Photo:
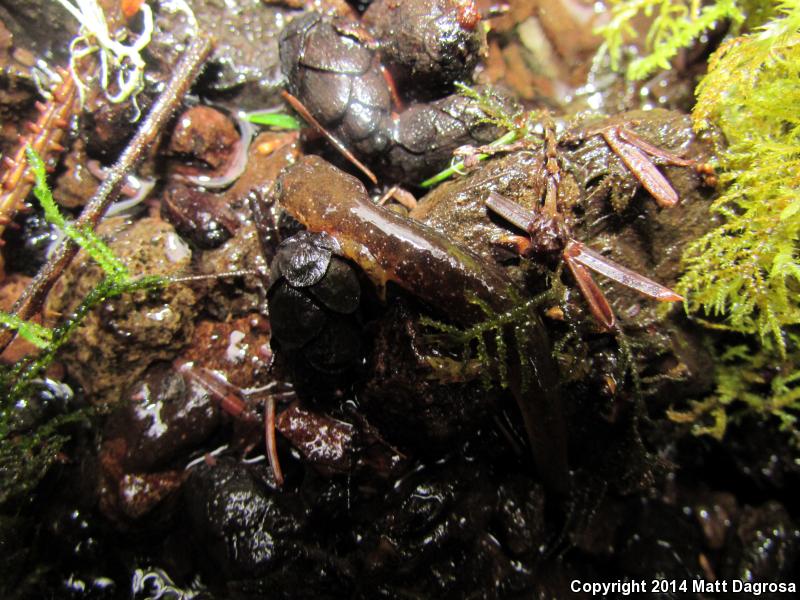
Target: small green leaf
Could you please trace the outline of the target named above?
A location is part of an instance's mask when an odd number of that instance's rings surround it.
[[[279,113],[257,112],[248,114],[245,118],[250,122],[255,124],[282,130],[299,130],[301,127],[301,123],[291,115]]]

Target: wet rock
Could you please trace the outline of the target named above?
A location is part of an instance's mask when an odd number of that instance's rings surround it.
[[[202,253],[198,258],[196,269],[199,273],[211,275],[218,273],[245,270],[268,273],[268,267],[279,241],[275,235],[276,209],[273,203],[271,188],[279,173],[299,155],[298,137],[296,133],[266,133],[259,134],[250,146],[245,172],[222,195],[222,203],[235,213],[240,224],[233,236],[219,247]],[[260,309],[263,302],[263,277],[247,275],[243,279],[243,284],[232,286],[216,284],[209,294],[212,312],[223,321],[230,314],[242,314]],[[260,211],[261,222],[251,211],[252,204],[257,204]]]
[[[617,550],[619,529],[629,514],[624,500],[609,497],[605,497],[598,503],[594,498],[589,502],[590,508],[578,518],[586,519],[586,525],[582,527],[577,527],[570,533],[576,548],[594,557],[605,559],[613,558]],[[597,498],[601,495],[598,491]]]
[[[79,407],[80,403],[75,400],[74,393],[70,386],[60,381],[48,378],[41,378],[32,382],[27,397],[19,401],[5,413],[4,419],[11,432],[27,434],[35,431],[40,426],[57,417],[62,417],[74,411]],[[3,357],[7,356],[13,345],[3,353]],[[79,430],[81,426],[76,426],[75,431]]]
[[[501,541],[505,536],[505,525],[496,526],[498,521],[507,518],[507,508],[498,508],[499,496],[491,481],[490,468],[480,460],[473,462],[452,458],[434,466],[421,466],[400,479],[382,501],[389,509],[369,526],[362,547],[364,578],[363,588],[374,593],[402,590],[406,594],[428,597],[456,598],[466,596],[469,590],[483,590],[483,597],[494,598],[512,596],[531,589],[531,574],[527,565],[536,553],[527,554],[521,561],[514,561]],[[505,487],[503,505],[526,504],[522,487]],[[538,547],[542,542],[534,523],[525,523],[533,526],[529,541]]]
[[[242,109],[259,109],[274,103],[280,90],[280,65],[278,55],[278,36],[291,13],[282,6],[267,6],[259,0],[235,0],[220,4],[211,0],[192,2],[192,8],[201,31],[213,32],[216,42],[204,83],[210,90],[220,93],[239,92],[237,106]],[[156,31],[147,51],[169,71],[169,66],[176,64],[179,54],[186,48],[186,40],[194,34],[185,14],[179,11],[176,5],[165,4],[158,7],[156,18]]]
[[[26,275],[13,274],[5,277],[0,284],[0,310],[4,312],[10,312],[16,301],[29,285],[33,278]]]
[[[436,362],[429,351],[422,343],[411,313],[406,309],[399,307],[393,309],[378,325],[365,386],[360,399],[365,413],[391,442],[427,456],[449,451],[455,443],[472,433],[498,408],[499,395],[496,391],[487,391],[481,383],[478,372],[462,369],[460,363],[444,360]]]
[[[237,227],[235,234],[228,240],[218,247],[201,253],[194,269],[200,274],[211,276],[240,271],[252,271],[256,274],[246,274],[240,277],[218,279],[208,286],[207,309],[216,320],[224,320],[232,315],[238,316],[262,309],[264,305],[264,281],[260,273],[268,273],[268,266],[262,254],[258,232],[252,223],[245,223]]]
[[[72,209],[84,206],[89,199],[93,196],[99,185],[99,181],[90,171],[87,165],[88,159],[83,140],[77,139],[64,160],[65,172],[57,178],[55,187],[53,191],[54,198],[61,207]]]
[[[281,492],[276,488],[268,467],[247,466],[227,459],[220,459],[214,465],[202,464],[192,469],[186,488],[184,499],[199,546],[210,559],[215,571],[214,577],[236,578],[244,576],[252,577],[274,569],[297,554],[297,537],[305,528],[306,509],[297,498]]]
[[[548,534],[541,527],[544,514],[538,514],[544,492],[521,473],[503,471],[504,487],[498,490],[498,474],[480,453],[461,448],[436,464],[411,466],[383,485],[373,479],[345,485],[342,478],[327,479],[305,476],[301,490],[312,508],[301,555],[267,575],[235,582],[235,589],[250,592],[241,597],[255,597],[268,592],[280,597],[295,597],[298,590],[310,590],[325,597],[375,598],[384,597],[462,598],[478,592],[480,598],[528,597],[532,590],[539,590],[541,575],[535,573],[534,563],[541,565],[540,549]],[[554,560],[544,571],[561,575],[564,567]],[[528,527],[526,532],[515,531],[518,527]],[[567,597],[554,592],[550,597]],[[547,588],[559,587],[547,582]],[[509,549],[512,544],[519,555]]]
[[[240,136],[231,120],[219,110],[206,106],[200,105],[188,109],[178,116],[170,138],[167,150],[168,154],[184,159],[197,168],[203,168],[219,174],[230,163],[235,152],[235,147],[240,141]],[[180,171],[186,171],[186,166]]]
[[[172,359],[183,346],[193,330],[193,316],[198,297],[195,291],[185,284],[172,283],[157,291],[149,292],[142,291],[108,300],[89,314],[61,354],[69,372],[98,403],[115,402],[125,388],[137,380],[148,366],[155,361]],[[187,269],[192,254],[168,223],[147,217],[129,225],[122,218],[112,218],[102,222],[97,232],[108,241],[112,250],[133,276],[178,273]],[[68,314],[76,309],[90,291],[95,288],[103,277],[102,269],[82,252],[60,278],[47,298],[47,314]]]
[[[643,81],[629,81],[624,74],[631,61],[641,56],[634,48],[646,48],[646,27],[635,27],[629,31],[619,64],[612,68],[608,54],[597,53],[603,40],[595,31],[597,27],[607,22],[608,14],[594,10],[591,2],[564,0],[509,0],[509,12],[491,21],[490,50],[486,63],[486,73],[493,85],[510,86],[521,99],[535,101],[575,115],[586,112],[612,114],[630,110],[660,108],[689,112],[693,108],[695,83],[707,68],[707,56],[718,45],[728,26],[721,23],[715,30],[698,42],[667,70],[661,70]]]
[[[213,433],[219,422],[218,408],[208,391],[197,382],[179,372],[170,363],[157,363],[149,368],[140,380],[127,390],[118,408],[114,411],[106,424],[100,458],[102,477],[100,484],[100,509],[110,518],[116,521],[136,520],[148,514],[179,489],[184,479],[183,464],[188,461],[187,451],[197,446]]]
[[[166,571],[159,568],[148,567],[141,569],[135,569],[130,586],[131,600],[145,600],[162,597],[173,593],[178,597],[191,598],[195,600],[214,600],[214,596],[208,591],[195,589],[197,585],[190,585],[178,586]]]
[[[559,137],[558,149],[562,164],[562,176],[558,191],[560,210],[572,236],[603,255],[666,286],[674,286],[680,272],[680,257],[685,246],[714,225],[707,212],[713,189],[703,186],[703,180],[692,167],[660,167],[682,200],[677,207],[662,210],[648,193],[639,190],[639,183],[599,134],[585,135],[592,128],[624,124],[661,149],[702,162],[710,157],[708,141],[696,139],[688,116],[669,111],[655,110],[623,114],[598,123],[575,125],[576,129]],[[467,177],[444,183],[423,198],[411,216],[425,222],[488,259],[502,258],[492,241],[518,230],[496,217],[488,215],[484,202],[492,190],[512,199],[528,210],[538,211],[546,188],[543,153],[534,151],[508,155],[488,161]],[[713,372],[712,360],[695,332],[678,316],[666,318],[658,303],[643,298],[639,293],[595,276],[636,352],[637,361],[647,380],[647,394],[674,400],[677,395],[702,394],[711,387]],[[563,371],[577,377],[586,363],[573,358],[583,355],[596,364],[593,389],[602,388],[608,377],[618,381],[621,375],[601,354],[596,344],[589,350],[573,349]],[[508,270],[522,288],[540,289],[548,265],[525,260],[516,267],[513,261]],[[594,321],[587,313],[586,302],[577,291],[570,293],[566,318],[577,319],[591,328]],[[620,201],[616,206],[595,187],[605,180],[617,181],[622,188],[610,195]],[[551,269],[560,257],[555,256]]]
[[[680,260],[686,245],[713,227],[716,221],[708,215],[709,201],[714,189],[703,185],[703,179],[693,168],[669,166],[659,167],[680,197],[679,205],[661,209],[651,196],[639,187],[626,167],[601,138],[595,136],[565,151],[568,159],[575,166],[578,180],[591,192],[601,180],[619,181],[624,189],[612,190],[608,199],[598,195],[578,206],[582,213],[574,225],[575,237],[611,259],[668,287],[674,287],[681,271]],[[672,318],[665,319],[662,308],[630,289],[598,279],[615,313],[637,348],[637,359],[644,368],[648,395],[675,398],[675,394],[703,394],[710,388],[713,365],[707,351],[673,308]],[[695,138],[688,115],[660,110],[627,113],[607,120],[602,125],[622,123],[659,148],[703,163],[710,158],[709,140]]]
[[[30,276],[35,276],[47,259],[47,253],[57,236],[57,229],[47,221],[42,212],[38,211],[18,214],[14,222],[18,226],[13,226],[3,233],[3,239],[7,245],[3,249],[7,269]]]
[[[705,537],[706,545],[713,550],[719,550],[725,545],[734,520],[739,513],[739,509],[735,497],[729,493],[720,492],[713,494],[709,494],[693,507],[693,511]]]
[[[98,562],[103,551],[101,540],[103,533],[102,526],[94,512],[83,507],[68,502],[65,506],[51,507],[44,526],[50,535],[54,545],[53,551],[57,549],[72,560],[83,560],[89,562]]]
[[[519,24],[516,30],[526,62],[531,70],[537,73],[544,73],[553,79],[555,90],[566,91],[563,86],[575,87],[584,81],[593,56],[601,42],[601,38],[593,30],[601,20],[599,16],[575,3],[564,1],[548,2],[545,8],[542,2],[536,2],[535,14]]]
[[[323,414],[311,412],[295,402],[276,417],[276,429],[298,449],[307,461],[326,472],[347,472],[353,467],[355,427],[349,423],[335,419]]]
[[[246,199],[255,191],[264,195],[264,202],[272,202],[269,192],[278,176],[284,168],[296,161],[301,154],[298,132],[263,132],[255,137],[249,148],[246,167],[243,173],[225,194],[231,204],[239,203]]]
[[[111,600],[117,596],[119,592],[116,583],[109,578],[101,575],[96,577],[77,577],[71,576],[63,581],[62,586],[58,591],[59,596],[73,600],[89,597],[101,600]]]
[[[727,548],[727,555],[722,568],[721,578],[729,580],[735,579],[752,582],[791,582],[796,573],[800,556],[800,529],[782,505],[773,500],[759,507],[747,507],[743,509],[736,531],[735,542]]]
[[[174,225],[179,234],[201,249],[210,249],[218,247],[231,238],[239,226],[239,222],[234,213],[227,205],[224,197],[176,183],[167,188],[162,196],[161,213],[163,218]]]
[[[268,320],[258,313],[253,313],[223,323],[206,320],[197,321],[194,334],[186,350],[181,356],[181,360],[191,362],[194,366],[215,372],[231,385],[237,388],[251,388],[266,384],[272,356],[270,344],[270,325]]]
[[[464,178],[455,179],[441,184],[422,198],[409,216],[451,236],[454,241],[472,250],[488,261],[496,262],[496,253],[490,243],[508,231],[501,221],[489,217],[485,204],[489,192],[494,191],[513,199],[529,210],[533,210],[539,202],[546,183],[542,155],[526,152],[499,157],[481,164],[479,169]]]
[[[582,65],[586,78],[580,88],[573,90],[571,95],[555,98],[556,101],[569,101],[563,108],[574,115],[589,113],[615,114],[633,110],[651,110],[655,108],[680,111],[686,113],[691,112],[696,102],[695,93],[696,82],[707,72],[709,55],[715,50],[728,32],[729,23],[720,22],[714,28],[693,42],[693,47],[687,48],[679,61],[674,61],[670,69],[663,70],[659,69],[642,80],[633,81],[624,76],[629,64],[642,56],[635,48],[646,47],[646,28],[637,28],[629,45],[623,50],[620,62],[613,67],[610,55],[598,56],[590,63]],[[605,15],[599,14],[601,20]]]
[[[112,164],[126,147],[137,131],[137,127],[131,125],[139,113],[146,114],[153,100],[149,91],[145,91],[137,97],[138,108],[129,102],[115,104],[110,102],[100,93],[86,103],[81,120],[81,125],[86,143],[86,152],[89,157],[96,159],[107,165]]]
[[[0,311],[10,312],[15,302],[28,286],[33,278],[24,275],[12,274],[5,277],[0,284]],[[34,351],[35,347],[33,344],[17,336],[0,355],[0,361],[4,364],[12,364],[26,355]]]
[[[425,97],[434,97],[449,90],[454,82],[468,82],[481,56],[485,51],[485,30],[473,20],[479,19],[479,14],[467,14],[463,3],[450,0],[436,0],[432,2],[411,2],[399,3],[388,0],[373,1],[363,16],[363,21],[380,42],[382,56],[397,78],[398,85],[406,84],[406,89],[410,89],[412,83],[418,95]]]
[[[48,0],[27,0],[23,2],[3,2],[0,6],[0,18],[8,29],[14,34],[15,40],[35,56],[51,56],[56,64],[67,64],[70,41],[77,33],[79,26],[78,22],[70,17],[63,7]],[[58,24],[58,26],[42,26],[42,24]]]
[[[134,385],[129,388],[122,398],[124,402],[112,415],[106,424],[104,437],[114,445],[122,445],[124,452],[119,456],[118,464],[123,471],[128,473],[152,470],[169,465],[172,460],[201,443],[215,430],[218,424],[218,408],[206,390],[191,379],[178,372],[170,363],[158,363],[151,366]]]
[[[610,488],[632,494],[653,485],[655,463],[639,433],[628,375],[631,359],[642,378],[642,389],[649,399],[647,405],[654,417],[663,423],[665,409],[677,400],[706,393],[713,385],[713,362],[697,331],[679,313],[668,317],[660,306],[633,291],[594,276],[605,293],[625,336],[620,346],[612,336],[600,334],[596,319],[588,313],[588,304],[570,276],[566,276],[566,294],[554,310],[546,304],[542,306],[557,351],[564,409],[569,423],[570,467],[603,479]],[[564,135],[557,141],[562,174],[558,190],[559,210],[572,237],[623,265],[668,286],[674,286],[679,272],[678,261],[684,246],[713,225],[707,214],[710,189],[703,188],[701,178],[692,167],[666,167],[662,169],[683,200],[679,206],[661,210],[647,193],[637,193],[619,213],[594,188],[619,158],[591,136],[576,146]],[[443,184],[422,199],[412,215],[489,260],[502,259],[509,277],[515,281],[523,297],[532,297],[546,287],[546,278],[562,259],[559,252],[548,258],[527,260],[501,254],[493,240],[522,231],[487,212],[485,202],[491,191],[506,196],[536,214],[547,190],[543,151],[534,149],[488,160],[467,176]],[[707,146],[695,139],[687,116],[662,111],[619,116],[615,122],[638,123],[636,131],[660,148],[700,159],[707,156]],[[635,188],[639,182],[627,171],[619,174]],[[399,411],[401,420],[421,411],[412,409]],[[389,434],[386,421],[370,415]],[[418,388],[402,398],[420,398]],[[587,144],[597,144],[595,154],[586,152]],[[452,410],[434,422],[447,423]],[[395,354],[402,344],[390,344]],[[376,405],[368,402],[365,406],[371,412]]]
[[[181,471],[165,471],[154,473],[134,473],[124,474],[119,482],[118,495],[119,508],[126,517],[133,520],[139,519],[150,512],[178,490],[182,484],[185,476]]]
[[[593,57],[602,40],[593,31],[601,22],[603,15],[595,12],[585,3],[556,0],[551,2],[510,0],[508,13],[492,21],[492,32],[499,34],[493,38],[487,65],[488,74],[492,81],[511,86],[521,99],[544,101],[548,106],[563,106],[579,86],[584,84]]]
[[[560,138],[560,149],[579,185],[595,193],[592,202],[585,207],[587,214],[609,206],[622,218],[633,216],[627,210],[642,212],[636,206],[655,208],[657,203],[651,195],[641,189],[640,183],[619,155],[614,152],[598,131],[610,127],[622,127],[661,150],[701,164],[709,161],[713,155],[713,132],[700,137],[694,133],[689,115],[665,110],[645,111],[632,111],[599,120],[574,122]],[[688,213],[693,215],[693,200],[707,200],[713,193],[713,187],[704,186],[704,176],[691,167],[671,165],[657,157],[650,157],[650,162],[657,165],[677,193],[682,211],[665,209],[648,211],[657,219],[680,218],[683,222]],[[661,245],[668,248],[675,244],[664,240]],[[655,259],[662,263],[667,256],[656,255]],[[688,224],[693,228],[698,228],[693,219]],[[671,257],[670,263],[674,265],[675,258]],[[608,185],[598,186],[603,182]]]
[[[0,54],[5,62],[8,58],[6,55],[13,46],[13,34],[10,32],[2,21],[0,21]]]
[[[773,423],[757,418],[748,418],[739,423],[732,424],[726,434],[723,450],[727,454],[724,473],[728,478],[740,480],[742,485],[749,489],[768,494],[780,490],[790,495],[800,488],[800,467],[791,432],[776,432]]]
[[[701,563],[702,547],[700,532],[677,509],[661,504],[656,501],[641,500],[630,502],[628,515],[619,533],[619,543],[616,562],[621,571],[633,579],[643,579],[650,580],[655,577],[679,581],[683,580],[706,579]],[[671,598],[670,594],[654,594],[658,598]]]

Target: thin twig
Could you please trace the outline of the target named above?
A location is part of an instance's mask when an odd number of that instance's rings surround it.
[[[288,92],[284,90],[280,94],[291,106],[297,112],[320,134],[324,136],[334,147],[338,151],[349,161],[364,173],[373,184],[377,184],[378,180],[375,174],[363,163],[356,158],[348,148],[345,143],[340,140],[323,126],[308,110],[299,99]]]
[[[272,469],[274,478],[278,486],[283,486],[284,479],[278,456],[275,432],[276,425],[275,414],[275,397],[270,393],[266,398],[264,410],[265,435],[267,456]]]
[[[174,75],[129,144],[74,224],[78,228],[95,228],[104,215],[110,203],[116,199],[126,182],[127,175],[142,162],[153,145],[201,70],[212,48],[212,42],[209,36],[198,35],[191,43],[174,71]],[[14,305],[13,314],[25,321],[38,312],[49,291],[64,270],[68,266],[79,251],[79,246],[70,239],[65,239]],[[15,331],[5,330],[0,333],[0,353],[4,350],[14,337]]]

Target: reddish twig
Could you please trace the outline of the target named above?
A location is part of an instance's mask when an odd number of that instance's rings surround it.
[[[275,432],[275,400],[273,395],[269,394],[266,399],[264,409],[264,420],[265,430],[266,450],[267,456],[272,469],[275,480],[278,486],[283,486],[284,479],[278,456]]]
[[[299,99],[286,91],[282,91],[281,94],[294,110],[300,114],[317,132],[325,137],[334,147],[338,151],[349,161],[363,172],[374,185],[378,182],[376,175],[369,168],[356,158],[343,142],[325,128],[308,110]]]
[[[95,228],[104,215],[110,203],[116,199],[126,182],[126,177],[142,161],[177,108],[180,101],[187,92],[201,70],[212,48],[212,42],[209,36],[198,35],[191,43],[176,67],[172,78],[131,141],[95,194],[85,207],[75,223],[76,228]],[[13,313],[24,321],[38,312],[49,290],[80,249],[71,239],[65,239],[14,305]],[[5,330],[0,333],[0,353],[14,338],[14,331]]]

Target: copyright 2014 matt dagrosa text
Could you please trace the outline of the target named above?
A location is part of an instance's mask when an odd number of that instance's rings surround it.
[[[797,589],[796,582],[753,582],[742,580],[724,580],[710,581],[697,579],[685,580],[654,579],[650,580],[619,580],[612,582],[584,581],[575,579],[570,582],[570,588],[572,592],[581,592],[599,596],[605,596],[610,594],[626,596],[631,594],[692,592],[693,593],[743,593],[758,596],[768,593],[773,594],[778,593],[795,594]]]

